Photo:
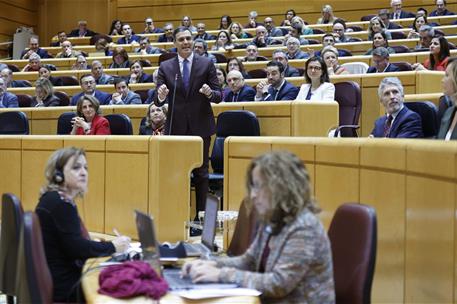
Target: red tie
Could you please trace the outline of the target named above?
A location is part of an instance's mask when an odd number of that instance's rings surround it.
[[[388,115],[387,119],[385,123],[384,130],[384,137],[389,137],[391,127],[393,119],[393,116],[392,115]]]

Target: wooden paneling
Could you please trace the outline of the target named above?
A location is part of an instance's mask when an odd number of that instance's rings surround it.
[[[0,42],[5,41],[13,41],[13,36],[17,28],[21,26],[33,27],[36,33],[38,33],[37,29],[38,19],[37,13],[38,5],[38,1],[30,0],[13,0],[9,1],[0,1]]]

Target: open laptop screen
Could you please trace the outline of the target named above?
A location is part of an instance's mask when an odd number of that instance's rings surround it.
[[[205,209],[205,213],[203,229],[201,238],[201,242],[208,248],[213,252],[214,243],[216,228],[217,217],[218,205],[218,201],[217,197],[208,194]]]

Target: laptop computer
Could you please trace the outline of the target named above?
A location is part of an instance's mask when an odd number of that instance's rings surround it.
[[[140,211],[135,210],[136,218],[136,225],[143,253],[143,260],[148,262],[154,267],[156,265],[160,265],[160,253],[157,240],[155,234],[153,219],[152,217]],[[180,269],[172,268],[164,269],[163,272],[159,266],[160,269],[154,269],[168,282],[170,290],[196,289],[209,288],[237,288],[236,284],[203,283],[192,283],[191,279],[187,277],[182,279]]]

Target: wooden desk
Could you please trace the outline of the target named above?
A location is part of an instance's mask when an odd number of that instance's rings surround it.
[[[82,280],[82,287],[87,303],[127,303],[125,302],[134,303],[155,303],[155,301],[144,296],[140,296],[128,299],[118,299],[104,295],[98,294],[99,284],[98,279],[100,272],[100,268],[97,268],[86,273]],[[254,304],[261,303],[258,297],[225,297],[210,299],[206,299],[201,301],[187,300],[176,295],[168,293],[158,301],[163,304],[174,303],[172,304],[187,303],[195,304],[200,303],[239,303]],[[90,267],[92,267],[102,261],[106,260],[106,258],[100,258],[98,259],[90,259],[86,261],[83,272]]]

